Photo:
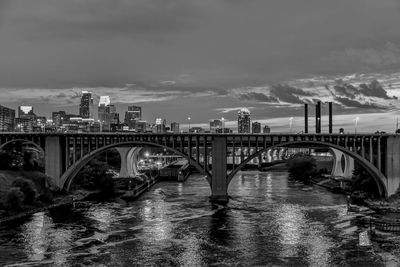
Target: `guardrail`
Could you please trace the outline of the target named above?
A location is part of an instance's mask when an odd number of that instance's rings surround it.
[[[395,221],[390,222],[388,221],[381,221],[374,219],[372,220],[370,220],[370,225],[376,227],[374,228],[381,231],[390,232],[400,232],[400,220],[399,222]]]

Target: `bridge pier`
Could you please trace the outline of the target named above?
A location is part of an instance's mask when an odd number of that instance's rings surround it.
[[[228,190],[227,171],[227,142],[225,137],[215,136],[213,140],[212,147],[212,166],[211,189],[211,195],[210,200],[211,202],[220,203],[224,204],[228,202],[228,195],[227,188]]]
[[[61,177],[64,171],[63,164],[63,155],[64,155],[60,137],[56,136],[50,136],[45,139],[45,174],[53,179],[56,185],[60,188],[62,188],[63,184],[61,184]]]
[[[332,169],[331,175],[335,176],[339,176],[347,178],[351,178],[353,174],[354,166],[354,159],[348,155],[334,148],[330,148],[333,153],[334,159],[334,165]]]
[[[116,148],[120,155],[121,161],[121,165],[119,175],[118,177],[123,178],[130,178],[134,177],[139,173],[137,169],[137,165],[138,154],[142,148],[140,147],[120,147]]]
[[[398,191],[400,183],[400,138],[397,136],[390,136],[387,138],[386,153],[386,185],[388,197],[394,194]]]

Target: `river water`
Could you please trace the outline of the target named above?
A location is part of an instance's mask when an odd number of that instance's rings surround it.
[[[172,182],[160,182],[133,203],[95,203],[68,211],[48,213],[38,213],[23,222],[0,227],[0,265],[21,266],[217,266],[379,266],[371,252],[357,250],[357,228],[350,223],[352,216],[346,214],[346,200],[344,196],[336,195],[315,187],[308,187],[288,181],[286,172],[278,173],[240,172],[232,181],[229,188],[229,193],[232,198],[227,207],[212,204],[207,200],[211,192],[206,181],[198,175],[192,176],[183,184]],[[355,261],[354,257],[361,257],[362,261]]]

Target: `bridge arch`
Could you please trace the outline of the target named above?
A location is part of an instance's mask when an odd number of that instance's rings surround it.
[[[46,154],[45,153],[44,149],[38,144],[32,141],[24,139],[13,139],[15,140],[11,140],[0,145],[0,151],[4,149],[7,146],[11,144],[21,142],[27,144],[33,145],[35,148],[39,150],[42,155]]]
[[[69,191],[71,185],[76,176],[82,168],[94,158],[99,155],[103,152],[112,148],[132,146],[150,146],[164,148],[177,154],[187,159],[190,165],[194,166],[200,173],[204,173],[208,182],[211,183],[211,174],[202,167],[201,165],[188,155],[181,152],[173,148],[155,143],[142,141],[129,141],[125,142],[117,143],[101,147],[96,150],[92,151],[80,159],[67,169],[62,175],[60,179],[60,188],[64,189]]]
[[[251,155],[243,161],[228,175],[227,180],[227,187],[237,172],[241,170],[245,165],[253,159],[259,156],[263,153],[267,151],[268,149],[285,146],[302,145],[318,145],[330,148],[334,148],[354,158],[371,176],[375,181],[378,187],[379,194],[387,199],[388,193],[386,186],[385,187],[386,178],[375,166],[365,159],[356,153],[347,149],[334,144],[327,143],[316,141],[294,141],[282,143],[272,146],[265,148]]]

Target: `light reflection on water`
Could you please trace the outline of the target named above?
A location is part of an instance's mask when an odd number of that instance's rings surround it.
[[[17,263],[54,266],[85,265],[126,266],[135,265],[190,266],[206,266],[214,263],[229,265],[264,265],[283,266],[288,265],[333,266],[333,255],[342,252],[337,248],[342,240],[331,231],[331,222],[342,218],[345,214],[345,197],[316,189],[303,191],[301,186],[287,182],[287,173],[268,173],[244,172],[239,174],[232,180],[229,190],[232,199],[227,207],[211,205],[208,200],[210,190],[206,181],[198,177],[192,177],[184,184],[170,182],[157,184],[147,193],[134,202],[126,205],[113,203],[98,203],[85,208],[58,214],[38,213],[24,224],[0,228],[0,265]]]

